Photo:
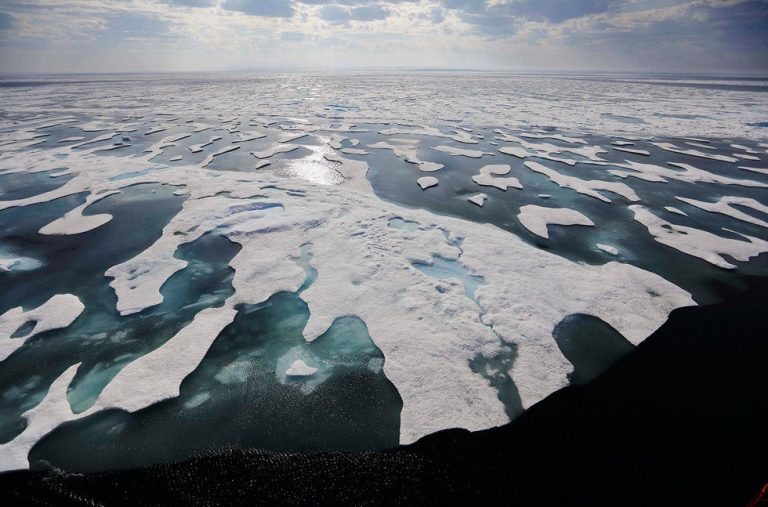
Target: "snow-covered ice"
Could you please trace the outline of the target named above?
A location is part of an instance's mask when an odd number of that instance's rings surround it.
[[[548,225],[575,225],[594,226],[594,222],[583,214],[573,209],[544,207],[533,205],[527,205],[520,208],[518,219],[523,226],[531,232],[543,238],[549,238]]]
[[[526,161],[525,164],[530,170],[545,175],[562,188],[568,188],[574,190],[579,193],[610,203],[610,199],[604,195],[601,191],[607,191],[619,195],[632,202],[639,201],[639,198],[632,188],[625,184],[620,182],[614,182],[599,180],[585,180],[575,177],[565,175],[539,163],[531,161]]]
[[[744,239],[733,239],[713,234],[709,232],[691,227],[673,224],[658,217],[646,208],[640,205],[633,205],[629,207],[634,213],[635,220],[644,225],[652,236],[659,242],[693,256],[698,257],[716,266],[726,269],[736,269],[736,266],[726,260],[722,255],[727,255],[739,261],[746,261],[755,256],[768,251],[768,242],[759,238],[739,234]]]
[[[418,185],[424,190],[434,186],[438,185],[439,182],[437,178],[427,176],[429,177],[422,177],[417,180]]]
[[[508,174],[511,170],[511,166],[507,165],[486,165],[480,169],[480,173],[472,177],[473,181],[479,185],[484,186],[490,186],[498,188],[505,191],[510,187],[521,189],[523,188],[521,184],[517,178],[512,177],[501,178],[497,176],[502,176]]]
[[[475,195],[468,198],[468,202],[469,201],[475,204],[480,207],[483,207],[485,200],[489,197],[485,194],[481,193]]]
[[[0,361],[4,360],[23,344],[25,339],[44,332],[67,327],[79,317],[85,307],[77,296],[70,294],[60,294],[52,297],[39,307],[26,311],[21,307],[12,308],[0,316]],[[34,323],[34,327],[23,336],[13,337],[14,333],[28,322]]]
[[[285,372],[286,375],[290,377],[305,377],[313,375],[317,370],[317,368],[311,367],[306,364],[302,359],[296,359]]]

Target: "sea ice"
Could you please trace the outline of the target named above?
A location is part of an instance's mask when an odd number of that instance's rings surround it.
[[[521,145],[524,151],[507,148],[502,148],[498,151],[522,158],[524,153],[528,156],[534,156],[571,165],[575,165],[577,161],[570,159],[564,159],[552,156],[565,152],[578,155],[595,162],[604,162],[604,160],[597,155],[608,152],[600,146],[565,147],[554,145],[550,143],[533,143],[512,135],[497,131],[500,135],[495,139],[511,142],[515,142]]]
[[[302,359],[298,359],[292,363],[289,368],[285,371],[285,375],[289,377],[305,377],[313,375],[317,370],[317,368],[309,367]]]
[[[412,128],[391,128],[380,131],[381,135],[420,135],[439,138],[448,138],[460,143],[469,144],[478,144],[478,141],[474,139],[465,131],[454,130],[452,134],[446,134],[434,127],[422,126],[424,127]]]
[[[81,136],[72,136],[74,137],[70,137],[64,138],[56,142],[61,143],[76,142],[81,141],[85,139],[85,137]]]
[[[207,308],[198,313],[190,323],[160,347],[126,365],[101,392],[93,406],[80,416],[84,417],[106,408],[118,408],[133,412],[161,400],[179,396],[179,387],[183,379],[196,368],[205,355],[213,341],[226,326],[234,319],[236,313],[229,299],[222,308]]]
[[[418,185],[424,190],[431,187],[438,185],[438,179],[434,177],[422,177],[417,180]]]
[[[609,182],[601,180],[584,180],[575,177],[564,175],[539,163],[531,161],[527,161],[523,163],[530,169],[535,172],[546,175],[552,181],[562,188],[569,188],[579,193],[610,203],[612,201],[599,192],[606,191],[619,195],[632,202],[635,202],[640,200],[636,193],[630,187],[623,183],[619,182]]]
[[[479,185],[484,186],[490,186],[498,188],[505,191],[510,187],[521,189],[523,188],[518,179],[514,177],[501,178],[495,177],[508,174],[511,170],[511,166],[507,165],[486,165],[480,169],[480,173],[472,177],[473,181]]]
[[[76,372],[78,365],[73,365],[60,375],[49,388],[45,398],[35,407],[27,411],[23,415],[27,421],[27,425],[23,433],[9,442],[0,445],[0,471],[4,471],[29,468],[28,453],[39,440],[62,423],[72,418],[72,413],[66,395],[66,391]]]
[[[277,141],[280,143],[290,143],[297,140],[307,136],[308,132],[296,132],[298,133],[289,132],[281,134]]]
[[[219,314],[239,302],[254,304],[281,290],[298,290],[306,275],[294,261],[298,246],[312,242],[312,264],[319,274],[317,281],[301,295],[310,307],[310,320],[304,332],[308,341],[322,334],[337,317],[356,315],[366,323],[373,339],[386,356],[385,372],[403,397],[401,439],[405,444],[433,431],[451,427],[480,429],[504,423],[508,416],[493,387],[467,365],[477,354],[492,355],[501,348],[500,339],[517,345],[519,354],[510,374],[526,407],[566,384],[571,367],[551,337],[552,328],[569,313],[596,314],[634,342],[642,340],[665,320],[671,308],[694,304],[687,293],[653,274],[625,264],[581,265],[536,248],[498,228],[416,210],[407,210],[376,198],[365,176],[367,163],[338,158],[345,182],[336,188],[280,178],[278,185],[268,172],[221,172],[178,166],[168,168],[137,158],[126,159],[75,153],[67,164],[79,172],[66,189],[35,197],[35,203],[87,190],[94,193],[118,189],[127,182],[110,180],[123,172],[137,172],[130,184],[150,182],[184,187],[179,192],[188,196],[181,211],[166,227],[161,238],[138,256],[109,270],[121,313],[133,313],[163,300],[158,288],[186,263],[172,256],[178,247],[213,229],[244,246],[233,260],[235,294]],[[486,281],[477,291],[477,304],[443,283],[443,293],[413,265],[415,261],[430,262],[435,256],[457,260]],[[38,169],[61,167],[54,153],[26,154]],[[122,372],[96,401],[105,405],[112,388],[116,399],[123,399]],[[174,374],[174,390],[194,361],[177,368],[170,353],[164,366]],[[394,218],[423,225],[414,232],[389,226]],[[149,390],[137,405],[178,391],[162,389],[157,394]],[[214,333],[204,332],[199,338],[209,344]],[[530,276],[544,281],[531,288]],[[0,160],[0,168],[20,163]],[[196,352],[203,354],[207,345],[195,345]],[[509,301],[519,301],[510,312]],[[484,310],[481,323],[477,305]],[[152,353],[161,354],[167,344]],[[442,403],[447,395],[454,402]],[[157,375],[170,374],[159,368]]]
[[[654,142],[652,144],[664,150],[676,153],[689,155],[691,156],[733,163],[739,160],[736,158],[724,155],[706,153],[696,150],[680,148],[672,143]]]
[[[109,140],[118,135],[117,131],[112,133],[106,134],[87,140],[78,143],[67,147],[71,149],[78,148],[88,145]]]
[[[653,182],[667,182],[669,178],[690,183],[704,182],[753,187],[768,187],[768,185],[757,181],[732,178],[709,172],[699,169],[688,164],[674,163],[669,164],[682,170],[671,169],[653,164],[642,163],[627,160],[622,164],[613,164],[619,167],[631,169],[627,171],[608,169],[609,173],[622,178],[633,177]]]
[[[541,139],[552,139],[559,140],[571,144],[587,144],[586,140],[580,138],[570,137],[565,136],[561,134],[551,133],[538,133],[524,132],[519,134],[519,136],[524,138]]]
[[[201,144],[193,145],[189,147],[189,150],[194,153],[201,152],[207,146],[218,140],[222,139],[222,137],[220,136],[211,136],[207,142]]]
[[[42,305],[34,309],[26,311],[21,307],[12,308],[0,316],[0,361],[4,360],[24,343],[24,339],[51,330],[68,327],[81,314],[85,307],[77,296],[70,294],[60,294],[52,297]],[[10,338],[13,334],[27,322],[35,322],[34,327],[24,337]]]
[[[290,152],[295,150],[299,148],[299,145],[282,143],[277,143],[266,150],[257,152],[255,151],[249,152],[255,157],[261,159],[266,159],[271,157],[277,154]]]
[[[634,149],[616,146],[614,146],[613,149],[619,151],[635,154],[645,156],[650,156],[650,152],[646,150],[638,149]]]
[[[119,189],[105,192],[98,194],[90,194],[87,198],[85,203],[70,211],[60,218],[52,222],[40,229],[39,233],[47,235],[69,235],[80,234],[97,228],[112,220],[112,214],[83,215],[83,211],[89,206],[111,195],[120,193]]]
[[[763,213],[768,213],[768,207],[754,199],[744,197],[728,196],[724,196],[714,203],[688,198],[680,197],[676,197],[676,199],[691,205],[710,212],[723,214],[739,220],[757,225],[763,227],[768,227],[768,222],[752,216],[737,209],[733,205],[748,207]]]
[[[615,256],[619,254],[619,250],[613,246],[597,243],[596,245],[598,249],[599,249],[611,255]]]
[[[758,161],[762,160],[760,158],[754,155],[744,154],[734,153],[733,156],[743,160]]]
[[[761,174],[765,174],[768,175],[768,168],[749,167],[747,166],[738,166],[738,168],[744,170]]]
[[[518,219],[523,226],[531,232],[546,239],[549,239],[548,225],[574,225],[595,226],[594,222],[578,211],[566,208],[553,208],[534,205],[527,205],[520,208]]]
[[[669,206],[665,206],[664,209],[672,213],[674,213],[683,216],[689,216],[685,212],[676,207]]]
[[[485,194],[481,193],[468,198],[469,201],[475,204],[480,207],[483,207],[485,200],[489,197]]]
[[[522,159],[524,159],[529,156],[536,156],[530,153],[526,150],[522,148],[518,147],[513,147],[502,147],[498,148],[498,151],[504,154],[510,155]]]
[[[424,172],[433,172],[442,169],[444,165],[432,162],[419,160],[418,152],[420,141],[408,139],[392,138],[386,142],[382,141],[368,145],[368,148],[377,149],[390,149],[395,156],[402,158],[407,162],[418,165],[419,169]]]
[[[639,205],[633,205],[629,207],[634,213],[635,220],[644,225],[652,236],[659,242],[692,256],[698,257],[716,266],[726,269],[736,269],[736,266],[727,261],[722,255],[727,255],[739,261],[745,261],[764,252],[768,252],[768,242],[761,239],[740,234],[746,241],[722,237],[696,228],[677,225],[667,222],[653,214],[646,207]]]
[[[750,154],[760,154],[760,151],[755,150],[747,146],[742,145],[738,144],[731,144],[730,146],[735,149],[743,151]]]
[[[247,132],[238,133],[237,138],[232,140],[233,143],[243,143],[254,140],[260,139],[266,137],[266,134],[258,131],[245,131]]]
[[[212,162],[214,158],[223,154],[236,150],[240,148],[239,144],[233,145],[226,146],[213,153],[207,157],[201,164],[201,168],[205,168]]]
[[[432,149],[454,156],[463,156],[471,158],[480,158],[484,155],[494,155],[493,153],[476,150],[472,150],[440,145],[442,146],[437,146]]]

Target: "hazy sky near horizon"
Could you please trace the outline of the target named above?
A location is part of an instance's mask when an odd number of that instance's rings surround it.
[[[768,73],[768,0],[17,0],[0,0],[0,72],[87,72],[288,69],[406,68],[423,67],[529,70],[661,71],[719,73]]]

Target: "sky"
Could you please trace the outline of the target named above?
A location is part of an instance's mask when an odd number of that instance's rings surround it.
[[[125,72],[255,70],[315,70],[435,68],[530,71],[617,71],[768,75],[768,0],[0,0],[0,73]]]

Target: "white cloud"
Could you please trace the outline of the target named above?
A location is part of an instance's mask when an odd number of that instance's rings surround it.
[[[9,70],[180,70],[273,67],[430,66],[507,68],[658,69],[727,71],[765,71],[768,66],[768,3],[764,0],[438,0],[30,0],[0,3],[0,65]]]

